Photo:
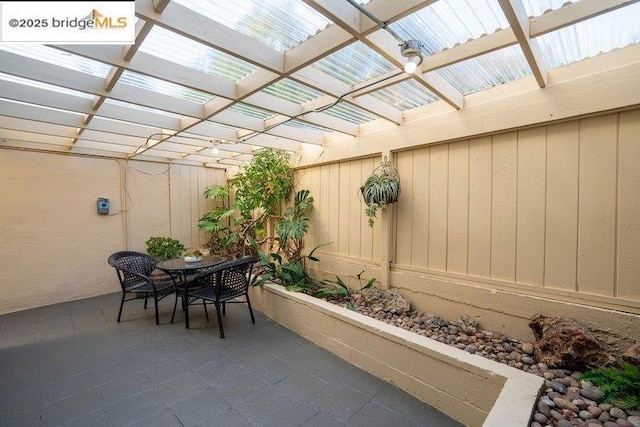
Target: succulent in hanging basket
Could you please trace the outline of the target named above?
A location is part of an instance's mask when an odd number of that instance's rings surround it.
[[[373,227],[374,222],[378,209],[383,210],[387,208],[388,204],[396,202],[400,194],[400,179],[396,169],[390,166],[388,162],[383,162],[367,179],[360,189],[364,200],[366,204],[365,212],[368,218],[369,227]]]

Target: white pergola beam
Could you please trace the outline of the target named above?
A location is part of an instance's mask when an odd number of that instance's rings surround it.
[[[537,42],[530,37],[529,24],[529,20],[524,6],[521,0],[498,0],[499,3],[523,52],[526,59],[539,86],[542,88],[546,86],[548,78],[548,72],[539,49]]]
[[[640,0],[582,0],[576,3],[571,3],[551,12],[530,20],[530,37],[536,37],[556,30],[617,9],[626,6],[636,3]]]
[[[277,51],[247,36],[174,2],[170,3],[163,14],[156,12],[153,7],[153,0],[136,0],[135,5],[136,13],[138,17],[213,48],[224,52],[263,68],[279,73],[284,72],[284,55]]]

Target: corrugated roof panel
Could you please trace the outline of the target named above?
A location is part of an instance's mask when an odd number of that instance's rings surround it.
[[[339,103],[334,106],[322,111],[327,114],[347,121],[356,124],[361,124],[369,122],[374,120],[378,118],[377,116],[373,115],[358,107],[348,104],[343,103]]]
[[[573,25],[535,38],[538,42],[544,60],[549,67],[553,68],[590,57],[632,44],[640,42],[640,3],[636,3]]]
[[[173,118],[179,118],[182,117],[178,114],[173,113],[148,107],[130,103],[118,100],[112,99],[106,99],[103,104],[109,104],[133,109],[147,112]]]
[[[547,12],[559,9],[567,4],[574,3],[576,0],[523,0],[524,7],[529,17],[537,17],[542,15]]]
[[[250,37],[256,39],[280,52],[285,52],[328,26],[332,23],[325,17],[302,2],[297,0],[174,0],[174,1],[207,17]]]
[[[6,74],[0,72],[0,80],[3,80],[11,82],[18,83],[23,85],[55,92],[78,97],[86,99],[93,99],[95,95],[66,88],[58,86],[36,81]]]
[[[203,103],[210,101],[214,96],[210,94],[163,80],[151,77],[131,71],[124,71],[118,82],[124,84],[161,93],[181,99]]]
[[[243,103],[237,103],[228,108],[230,110],[242,114],[260,119],[267,119],[274,116],[275,114],[266,110],[248,105]]]
[[[14,53],[45,62],[88,74],[100,77],[105,78],[111,70],[111,66],[103,63],[42,45],[28,44],[0,44],[0,50]]]
[[[244,78],[258,68],[246,62],[180,35],[157,26],[154,26],[142,44],[139,50],[149,54],[180,65],[228,79],[237,82]]]
[[[412,79],[410,79],[371,93],[372,96],[403,111],[422,106],[439,100],[439,97],[432,93]]]
[[[481,35],[492,33],[499,29],[509,28],[509,24],[500,7],[497,0],[440,0],[388,26],[406,40],[414,39],[420,41],[423,45],[423,50],[426,55],[432,54],[465,42],[471,39],[478,39]]]
[[[293,120],[286,122],[286,125],[304,130],[310,131],[316,133],[324,135],[332,132],[332,131],[321,127],[312,125],[308,123],[299,120]]]
[[[531,70],[519,46],[512,46],[445,67],[436,71],[452,84],[455,88],[464,94],[472,93],[484,89],[500,85],[507,82],[516,80],[531,74]]]
[[[282,99],[300,104],[307,102],[322,96],[322,93],[307,86],[289,79],[282,79],[264,89],[264,92]]]
[[[392,64],[376,52],[361,42],[358,41],[349,45],[342,49],[312,64],[311,67],[328,74],[346,83],[351,85],[388,72],[395,68]]]

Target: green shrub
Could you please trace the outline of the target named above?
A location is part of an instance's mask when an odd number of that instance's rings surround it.
[[[622,363],[620,367],[606,367],[594,369],[586,372],[579,379],[589,381],[598,386],[604,394],[604,403],[612,403],[621,409],[633,408],[640,405],[640,367],[627,363]]]
[[[168,237],[150,237],[146,242],[147,253],[152,256],[161,260],[167,260],[181,256],[185,250],[185,246],[179,240]]]

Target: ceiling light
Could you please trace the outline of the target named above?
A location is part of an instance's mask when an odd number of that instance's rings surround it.
[[[420,64],[421,64],[423,59],[421,51],[421,43],[417,40],[409,40],[401,43],[401,52],[402,56],[407,57],[408,60],[404,67],[404,71],[410,74],[415,72]]]
[[[216,143],[212,149],[212,153],[215,155],[217,155],[219,152],[218,144]]]

